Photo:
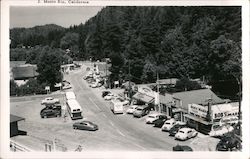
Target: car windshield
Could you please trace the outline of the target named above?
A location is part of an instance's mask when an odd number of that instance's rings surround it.
[[[137,108],[138,112],[139,111],[143,110],[141,108]]]
[[[167,125],[168,125],[172,124],[169,122],[164,123]]]
[[[181,130],[181,131],[178,132],[184,134],[185,134],[185,132]]]
[[[155,116],[147,116],[150,118],[155,118]]]

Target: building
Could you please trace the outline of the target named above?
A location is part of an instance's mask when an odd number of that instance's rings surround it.
[[[165,96],[161,96],[160,99],[160,103],[162,103],[162,110],[166,110],[168,114],[167,115],[173,116],[178,120],[183,122],[187,122],[186,121],[185,113],[186,115],[188,112],[188,104],[195,103],[208,103],[208,100],[211,99],[212,101],[212,103],[224,103],[225,101],[220,98],[214,93],[209,89],[199,89],[201,90],[196,90],[181,92],[174,93],[170,94],[166,93]]]
[[[61,72],[66,72],[66,73],[70,72],[70,71],[75,69],[75,64],[71,63],[73,64],[69,64],[61,65]]]
[[[12,76],[14,80],[26,80],[32,78],[34,78],[38,76],[37,70],[37,66],[35,65],[28,64],[24,64],[24,65],[17,66],[12,68]]]
[[[155,92],[149,87],[145,85],[140,85],[138,86],[137,84],[137,90],[136,88],[137,92],[132,96],[132,103],[142,105],[142,104],[145,105],[149,105],[153,107],[154,105],[155,96]]]
[[[24,135],[28,134],[24,131],[19,130],[18,127],[18,122],[26,119],[23,119],[25,118],[20,117],[10,114],[10,137],[16,136],[19,135]]]
[[[15,66],[11,68],[11,76],[10,74],[11,79],[13,79],[19,86],[23,84],[27,83],[28,80],[35,78],[39,75],[37,71],[37,65],[26,64],[22,64],[24,65]]]
[[[212,103],[208,105],[203,103],[204,104],[193,104],[195,103],[188,104],[188,113],[184,115],[187,119],[187,124],[191,127],[195,128],[196,130],[201,132],[207,134],[211,131],[215,130],[221,127],[229,124],[229,125],[238,123],[239,102],[233,102],[235,103],[230,103],[214,104]]]

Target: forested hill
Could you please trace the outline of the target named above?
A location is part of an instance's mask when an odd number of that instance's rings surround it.
[[[88,21],[80,34],[86,35],[82,37],[84,46],[81,46],[84,56],[93,56],[98,59],[104,57],[112,57],[118,60],[118,62],[113,63],[113,72],[128,72],[128,60],[130,60],[131,72],[135,81],[142,82],[146,81],[153,82],[156,78],[156,72],[159,72],[161,78],[175,77],[180,78],[182,77],[197,78],[203,75],[210,78],[220,78],[224,79],[231,71],[240,73],[241,45],[241,7],[106,7],[98,15]]]
[[[178,78],[187,78],[192,79],[204,76],[209,82],[214,82],[213,86],[219,85],[227,86],[225,89],[231,89],[232,83],[236,84],[236,77],[240,80],[241,74],[241,7],[168,7],[152,6],[150,7],[105,7],[94,17],[90,19],[84,24],[76,25],[66,29],[57,30],[52,33],[35,36],[41,38],[41,42],[32,39],[33,32],[27,39],[15,40],[21,37],[15,35],[14,31],[10,31],[13,39],[11,46],[17,46],[12,43],[21,41],[26,45],[47,45],[64,49],[69,48],[71,51],[71,57],[76,60],[90,59],[98,60],[107,57],[112,59],[111,75],[110,77],[111,81],[119,79],[128,79],[129,65],[131,73],[131,80],[137,83],[156,82],[156,73],[158,72],[161,79],[173,77]],[[221,84],[221,82],[228,82],[228,85]],[[20,35],[27,35],[25,31]]]
[[[14,28],[10,30],[11,48],[15,48],[19,46],[18,45],[28,46],[45,45],[50,45],[52,42],[59,47],[59,45],[58,43],[63,35],[65,30],[66,29],[62,27],[54,24],[49,24],[41,26],[37,26],[30,28]]]

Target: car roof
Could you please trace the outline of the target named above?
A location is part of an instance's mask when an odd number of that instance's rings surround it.
[[[152,113],[154,114],[150,114],[147,116],[153,116],[155,117],[161,114],[156,113]]]
[[[186,132],[192,129],[188,128],[184,127],[186,128],[181,128],[180,131],[182,131]]]
[[[132,105],[129,107],[133,108],[137,108],[139,106],[135,105]]]

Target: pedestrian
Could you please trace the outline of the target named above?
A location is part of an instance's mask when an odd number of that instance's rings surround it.
[[[67,116],[66,111],[63,116],[64,120],[65,123],[67,120]]]

